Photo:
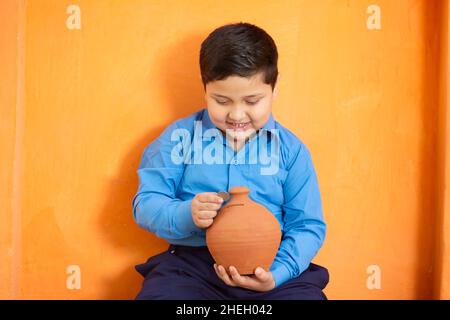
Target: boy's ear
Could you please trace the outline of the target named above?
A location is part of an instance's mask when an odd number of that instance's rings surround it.
[[[278,91],[278,85],[281,77],[280,73],[277,78],[277,80],[274,87],[273,92],[273,98],[275,99],[277,97]]]

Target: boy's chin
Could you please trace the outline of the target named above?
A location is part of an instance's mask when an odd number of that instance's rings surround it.
[[[231,130],[227,130],[227,132],[231,138],[235,139],[234,140],[238,139],[239,140],[244,140],[249,138],[255,134],[253,133],[256,133],[255,129],[251,128],[249,128],[248,130],[235,132]]]
[[[223,134],[230,138],[234,140],[238,139],[242,139],[251,134],[251,131],[247,130],[243,132],[234,132],[233,130],[227,129],[225,130],[221,130]]]

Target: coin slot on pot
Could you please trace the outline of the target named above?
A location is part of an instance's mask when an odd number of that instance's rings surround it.
[[[231,205],[227,205],[226,208],[228,208],[238,206],[244,206],[244,204],[229,204]]]

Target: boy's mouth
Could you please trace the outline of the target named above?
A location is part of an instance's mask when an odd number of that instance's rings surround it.
[[[227,122],[227,129],[233,129],[235,131],[244,131],[248,129],[250,125],[251,122],[239,123],[235,123]]]

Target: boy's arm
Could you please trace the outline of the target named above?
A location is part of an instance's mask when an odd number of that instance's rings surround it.
[[[140,165],[137,171],[139,178],[139,185],[138,190],[132,201],[134,218],[139,226],[149,231],[166,240],[186,238],[201,230],[193,223],[191,211],[191,200],[184,201],[176,198],[176,191],[184,172],[184,163],[177,164],[172,158],[172,152],[176,149],[180,142],[171,140],[172,131],[177,129],[176,125],[172,124],[153,142],[144,150]]]
[[[294,158],[288,168],[288,174],[284,186],[284,191],[285,203],[283,206],[284,215],[283,219],[284,225],[283,237],[278,251],[275,260],[270,269],[274,278],[276,287],[291,279],[296,277],[306,270],[312,260],[322,245],[326,234],[326,225],[323,218],[321,199],[317,176],[312,161],[310,153],[304,144],[301,144],[299,150],[294,154]]]

